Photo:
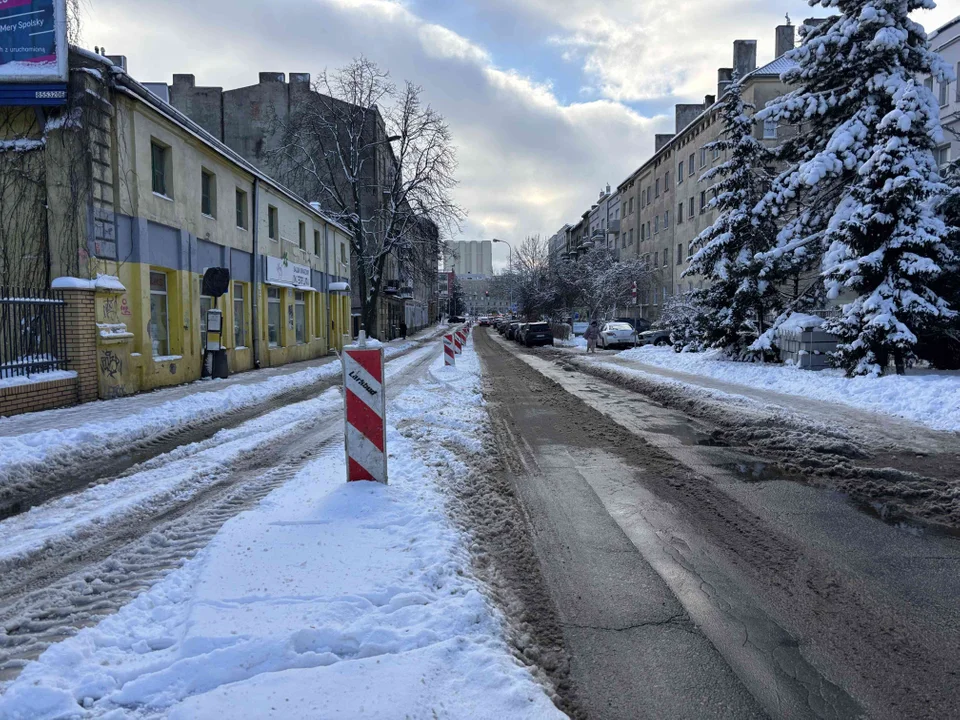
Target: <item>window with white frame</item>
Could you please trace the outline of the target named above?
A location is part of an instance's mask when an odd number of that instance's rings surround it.
[[[949,89],[950,83],[947,81],[941,81],[939,84],[939,103],[941,107],[947,105],[949,101]]]
[[[150,321],[149,332],[151,340],[153,357],[162,357],[170,354],[168,315],[167,275],[163,272],[150,271]]]
[[[678,204],[677,224],[683,223],[684,208],[684,204],[682,200]]]
[[[701,214],[706,211],[707,201],[707,196],[706,191],[701,191],[700,196],[700,212]]]
[[[654,234],[658,234],[660,229],[659,224],[659,219],[660,221],[659,215],[657,215],[654,220]]]
[[[240,282],[233,282],[233,312],[234,334],[234,348],[246,347],[246,328],[245,297],[244,285]]]
[[[217,205],[216,176],[211,172],[205,169],[201,169],[201,211],[203,215],[215,218],[217,215]]]
[[[693,219],[694,215],[694,208],[695,206],[694,201],[694,197],[690,197],[688,203],[688,217]]]
[[[778,131],[778,122],[774,119],[769,117],[764,120],[763,127],[763,139],[776,139]]]
[[[688,172],[689,176],[693,176],[695,172],[695,153],[691,153],[688,160]]]
[[[273,206],[268,206],[268,236],[271,241],[279,241],[279,226],[278,209]]]
[[[294,291],[294,313],[295,339],[298,344],[302,344],[306,342],[306,315],[305,292],[301,291]]]
[[[665,210],[664,214],[664,218],[663,225],[664,229],[668,228],[669,224],[669,210]]]
[[[934,153],[937,164],[939,167],[943,167],[949,163],[951,159],[950,156],[950,145],[945,145],[934,149]]]
[[[268,334],[268,345],[271,347],[278,347],[280,343],[282,315],[281,302],[281,290],[278,288],[267,288],[267,312]]]
[[[703,168],[707,165],[707,149],[708,148],[704,147],[700,149],[700,167]]]

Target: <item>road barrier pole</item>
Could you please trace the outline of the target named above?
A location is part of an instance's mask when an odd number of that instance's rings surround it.
[[[345,450],[348,482],[361,481],[375,481],[387,484],[386,406],[383,346],[367,349],[365,336],[362,331],[357,344],[345,347],[342,356],[345,415]]]
[[[452,334],[443,336],[443,346],[445,366],[456,366],[455,355],[454,338]]]

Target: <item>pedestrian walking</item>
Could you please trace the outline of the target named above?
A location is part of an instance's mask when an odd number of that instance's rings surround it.
[[[401,321],[399,326],[401,338],[405,340],[407,336],[407,326],[405,322]]]
[[[584,334],[584,338],[586,339],[588,344],[587,349],[587,353],[596,352],[597,343],[599,335],[599,331],[597,321],[593,320],[590,324]]]

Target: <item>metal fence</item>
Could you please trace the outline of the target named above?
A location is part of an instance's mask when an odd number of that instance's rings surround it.
[[[0,286],[0,380],[56,370],[65,370],[67,366],[65,335],[64,301],[61,291],[46,289],[41,290],[4,287]]]

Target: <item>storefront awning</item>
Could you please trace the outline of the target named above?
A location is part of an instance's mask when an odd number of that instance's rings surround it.
[[[328,289],[332,292],[349,292],[350,290],[349,283],[345,282],[331,282]]]
[[[299,286],[289,283],[272,280],[265,280],[264,284],[275,287],[287,288],[305,292],[317,292],[317,289],[309,286]]]

